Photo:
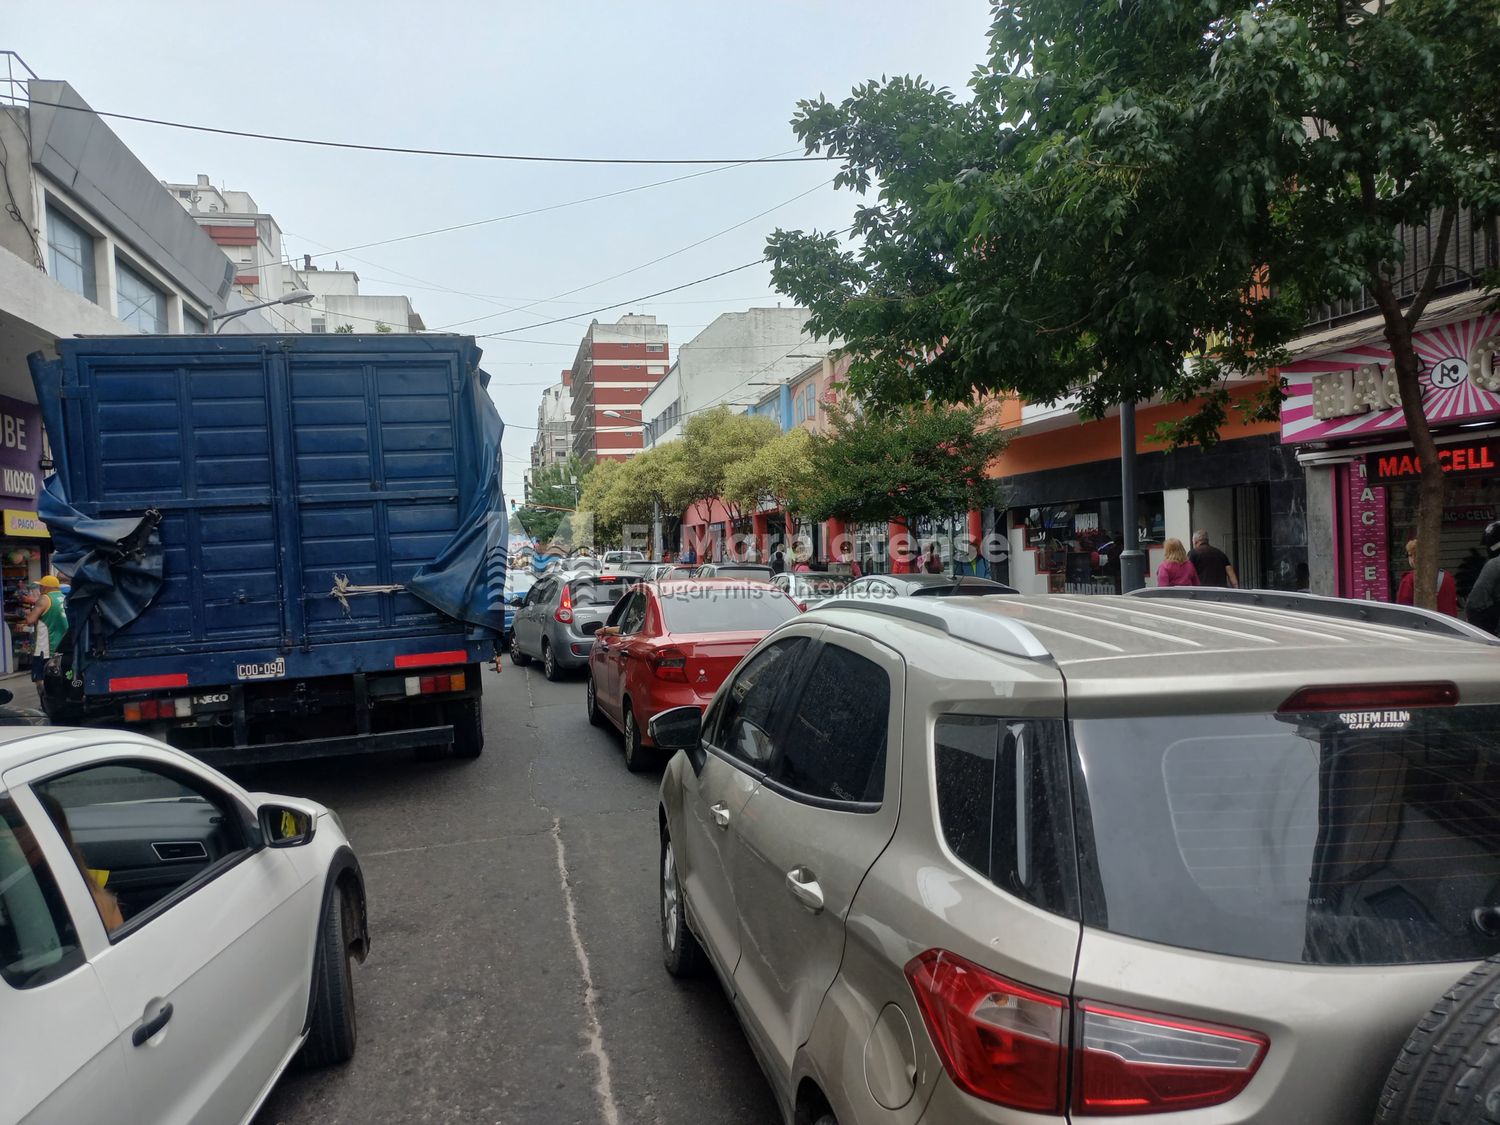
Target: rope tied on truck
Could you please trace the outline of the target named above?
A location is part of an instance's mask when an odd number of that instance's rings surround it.
[[[349,600],[352,596],[399,593],[405,591],[405,586],[400,584],[357,585],[352,583],[346,574],[335,573],[333,586],[329,592],[328,596],[339,602],[346,617],[352,617]]]

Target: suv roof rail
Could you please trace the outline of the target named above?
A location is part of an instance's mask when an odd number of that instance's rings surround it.
[[[984,613],[967,606],[934,603],[940,599],[926,598],[899,597],[888,599],[834,599],[817,608],[859,611],[900,618],[940,630],[952,637],[1010,655],[1032,660],[1050,662],[1054,659],[1052,653],[1025,625],[1005,615]]]
[[[1190,586],[1186,587],[1150,587],[1131,591],[1129,596],[1194,601],[1270,608],[1398,628],[1500,646],[1500,638],[1470,624],[1436,611],[1406,605],[1322,596],[1311,593]]]

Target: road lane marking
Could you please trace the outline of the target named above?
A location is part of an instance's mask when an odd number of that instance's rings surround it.
[[[569,931],[584,984],[584,1005],[587,1018],[588,1048],[597,1065],[596,1093],[602,1105],[604,1125],[620,1125],[620,1112],[612,1091],[609,1056],[603,1042],[601,1023],[598,1016],[596,988],[592,977],[588,953],[581,938],[574,895],[568,874],[565,845],[561,835],[560,819],[554,817],[551,830],[554,837],[560,886],[564,900]]]

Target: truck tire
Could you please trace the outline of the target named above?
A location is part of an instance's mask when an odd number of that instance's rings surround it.
[[[1385,1082],[1375,1125],[1500,1125],[1500,957],[1491,957],[1448,989],[1411,1033]]]
[[[311,1025],[298,1060],[304,1067],[317,1068],[345,1062],[353,1056],[357,1042],[357,1034],[351,964],[353,957],[348,931],[347,913],[352,904],[348,902],[345,891],[340,890],[326,912],[318,937],[313,980],[314,998]]]
[[[481,699],[469,699],[450,705],[448,719],[454,729],[453,756],[460,759],[475,759],[482,754],[484,743],[484,736]]]

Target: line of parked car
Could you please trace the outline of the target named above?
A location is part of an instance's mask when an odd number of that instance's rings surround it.
[[[1494,1122],[1500,1066],[1500,888],[1500,649],[1492,636],[1428,611],[1257,591],[1155,590],[1131,597],[1019,596],[996,582],[925,575],[830,579],[817,575],[676,577],[639,573],[582,636],[589,721],[619,728],[631,770],[669,754],[659,794],[659,910],[663,964],[676,977],[711,969],[723,985],[790,1125],[1021,1123],[1170,1114],[1187,1125],[1425,1125]],[[554,613],[567,586],[603,575],[563,577],[538,614]],[[541,640],[526,637],[512,653],[530,660]]]

